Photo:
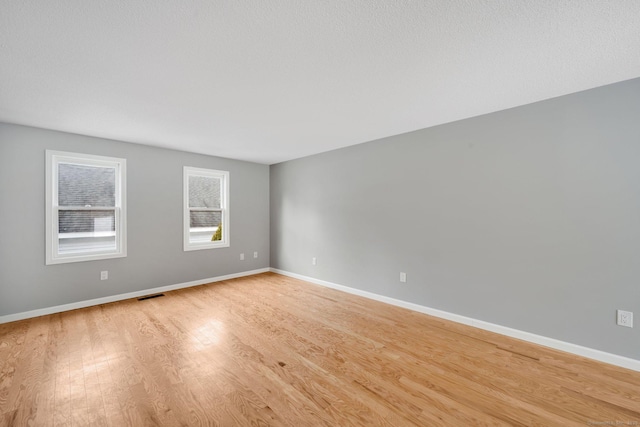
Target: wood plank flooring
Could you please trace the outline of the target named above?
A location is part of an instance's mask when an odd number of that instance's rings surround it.
[[[271,273],[169,292],[163,297],[142,301],[130,300],[0,325],[0,426],[263,426],[539,426],[640,425],[640,373],[615,367]]]

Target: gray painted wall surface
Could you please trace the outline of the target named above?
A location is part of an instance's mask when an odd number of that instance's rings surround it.
[[[0,124],[0,316],[43,308],[268,267],[269,262],[269,166],[220,158],[14,125]],[[45,149],[127,158],[128,254],[126,258],[45,266]],[[230,174],[231,247],[225,248],[184,252],[182,238],[183,166],[228,170]],[[99,281],[101,270],[109,270],[109,280]],[[238,260],[240,252],[246,253],[245,261]],[[259,251],[259,259],[253,259],[253,251]]]
[[[541,102],[271,166],[271,267],[292,272],[640,360],[640,124],[640,78]],[[635,329],[615,325],[616,308],[636,312]],[[399,272],[407,272],[408,283],[399,283]],[[317,257],[318,264],[312,267],[310,258]]]

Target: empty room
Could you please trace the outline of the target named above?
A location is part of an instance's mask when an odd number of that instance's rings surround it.
[[[0,1],[0,426],[640,426],[640,2],[633,0],[590,1],[544,0],[203,1]]]

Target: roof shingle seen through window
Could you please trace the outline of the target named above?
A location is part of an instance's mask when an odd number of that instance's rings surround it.
[[[189,176],[189,207],[198,207],[213,208],[217,209],[221,207],[220,192],[220,179],[216,178],[201,176]]]
[[[59,213],[59,233],[96,232],[102,232],[115,231],[115,222],[114,211],[67,211],[61,210]]]
[[[115,207],[115,182],[116,170],[112,168],[61,163],[58,167],[58,202],[59,206],[78,206],[83,207],[89,205],[93,207]]]
[[[191,211],[190,214],[190,227],[198,228],[203,227],[217,227],[222,221],[222,212],[195,212]]]

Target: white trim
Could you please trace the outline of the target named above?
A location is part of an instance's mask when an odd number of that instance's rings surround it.
[[[230,214],[229,191],[229,172],[225,171],[184,166],[183,169],[183,250],[188,251],[226,247],[230,247]],[[220,179],[220,193],[221,198],[220,203],[220,209],[211,209],[211,211],[221,211],[222,215],[222,240],[214,242],[210,241],[202,242],[194,242],[190,241],[190,217],[189,194],[189,176],[200,176]]]
[[[46,236],[45,263],[47,265],[108,259],[126,257],[127,253],[126,192],[126,159],[86,154],[46,150],[45,155],[46,160],[45,171],[46,202],[45,213],[46,220],[45,229]],[[62,163],[66,163],[86,165],[98,167],[115,168],[115,207],[97,207],[93,209],[112,209],[114,213],[116,244],[116,249],[107,251],[95,251],[67,254],[59,254],[58,213],[61,209],[58,205],[58,166]],[[69,207],[73,210],[85,210],[81,207]]]
[[[237,273],[187,282],[144,290],[104,297],[72,303],[8,315],[0,316],[0,324],[36,317],[103,304],[139,297],[147,295],[175,290],[226,280],[268,272],[270,268],[263,268],[254,270]]]
[[[578,345],[539,335],[483,321],[412,303],[361,290],[282,270],[271,268],[270,271],[279,274],[306,281],[315,284],[397,306],[455,322],[544,346],[595,360],[640,372],[640,360],[633,359]]]

